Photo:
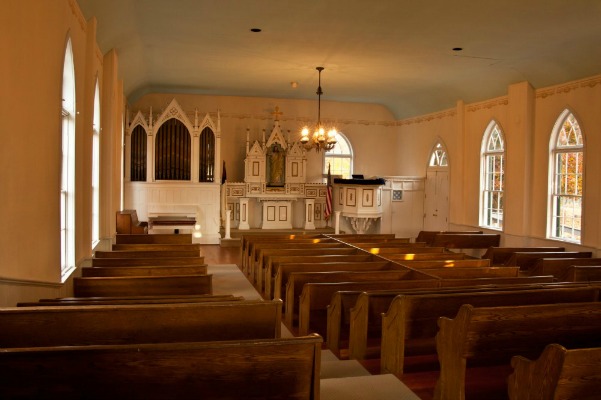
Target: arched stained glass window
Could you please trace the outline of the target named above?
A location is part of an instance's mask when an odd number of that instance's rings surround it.
[[[505,142],[501,128],[496,122],[492,121],[486,129],[483,139],[481,157],[481,196],[480,225],[486,227],[499,230],[503,228],[504,200],[504,179],[505,157]]]
[[[550,163],[551,167],[550,186],[550,206],[549,237],[579,243],[581,242],[583,183],[584,161],[584,145],[583,136],[579,125],[574,115],[566,109],[559,118],[551,138],[550,149]]]

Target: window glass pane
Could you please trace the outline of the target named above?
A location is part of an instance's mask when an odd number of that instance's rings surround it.
[[[570,113],[561,125],[561,130],[557,132],[556,145],[553,151],[553,183],[551,201],[552,211],[550,219],[550,237],[577,242],[581,242],[582,206],[584,157],[583,146],[583,137],[579,126],[573,114]]]
[[[440,166],[440,167],[444,166],[448,166],[447,161],[447,155],[445,150],[441,144],[437,142],[437,144],[431,155],[430,159],[429,166],[435,167]]]
[[[483,142],[487,144],[482,155],[482,188],[481,221],[481,225],[491,228],[502,229],[503,225],[503,201],[504,179],[504,141],[502,132],[499,125],[495,124],[488,130],[488,135],[484,137]]]

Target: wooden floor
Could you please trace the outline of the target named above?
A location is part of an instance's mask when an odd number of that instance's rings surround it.
[[[222,247],[219,245],[201,245],[201,253],[205,258],[205,263],[209,265],[220,264],[235,264],[239,266],[241,258],[241,247]]]

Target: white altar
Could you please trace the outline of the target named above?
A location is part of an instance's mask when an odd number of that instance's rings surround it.
[[[254,228],[269,229],[292,229],[296,228],[313,229],[326,225],[322,215],[325,209],[326,187],[325,183],[306,183],[307,160],[306,151],[300,142],[289,140],[289,130],[285,136],[277,116],[281,114],[276,106],[273,130],[268,134],[263,130],[261,139],[251,142],[249,129],[247,132],[244,183],[226,183],[226,198],[227,210],[231,210],[230,221],[235,227],[237,220],[240,231]]]

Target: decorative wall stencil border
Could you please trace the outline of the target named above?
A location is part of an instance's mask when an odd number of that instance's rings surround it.
[[[570,82],[566,84],[562,84],[554,87],[540,89],[535,92],[535,97],[538,98],[544,99],[555,94],[569,93],[570,91],[575,90],[581,88],[592,88],[601,83],[601,75],[598,75],[591,78],[575,81]]]
[[[466,112],[474,112],[483,109],[490,109],[497,106],[503,106],[508,105],[508,96],[504,96],[495,99],[477,103],[473,103],[466,106]]]
[[[395,125],[398,126],[417,124],[425,122],[429,122],[436,119],[441,119],[455,116],[457,113],[456,109],[450,109],[439,112],[421,116],[407,119],[403,120],[397,121]]]

